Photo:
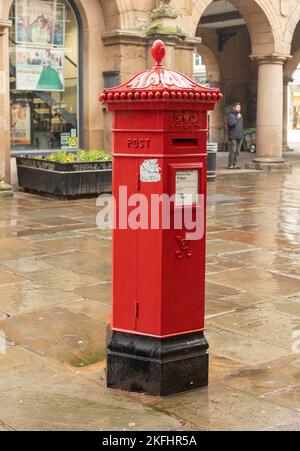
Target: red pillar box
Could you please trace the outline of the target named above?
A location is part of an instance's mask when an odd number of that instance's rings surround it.
[[[208,344],[204,336],[205,280],[205,226],[207,157],[206,153],[207,133],[207,114],[222,97],[219,90],[202,87],[180,73],[166,69],[161,63],[165,55],[165,44],[161,41],[156,41],[151,49],[156,64],[152,69],[139,74],[127,83],[119,87],[105,90],[100,98],[114,114],[114,137],[113,194],[116,201],[115,220],[113,236],[113,300],[112,337],[108,347],[108,387],[122,390],[142,392],[154,395],[168,395],[208,385]]]

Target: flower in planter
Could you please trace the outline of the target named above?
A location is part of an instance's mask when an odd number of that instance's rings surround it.
[[[58,162],[64,164],[70,163],[81,162],[91,162],[108,161],[112,161],[112,155],[104,151],[100,150],[90,150],[92,151],[79,150],[76,154],[72,153],[62,152],[57,152],[45,157],[45,161]]]
[[[91,162],[96,161],[111,161],[112,157],[111,155],[104,151],[90,150],[92,151],[84,151],[80,150],[76,155],[77,161]]]

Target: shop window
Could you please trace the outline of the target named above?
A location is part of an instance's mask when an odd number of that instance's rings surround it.
[[[11,10],[10,18],[13,24],[10,33],[10,80],[11,126],[11,145],[12,153],[26,152],[53,152],[59,150],[79,147],[80,138],[79,97],[79,26],[75,12],[69,1],[65,0],[56,1],[26,0],[15,0]]]

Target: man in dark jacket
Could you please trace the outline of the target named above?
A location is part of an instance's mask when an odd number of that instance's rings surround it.
[[[237,164],[239,155],[241,150],[242,143],[244,135],[244,122],[243,117],[241,113],[241,103],[236,103],[233,108],[233,111],[229,113],[228,118],[228,126],[229,148],[229,161],[228,168],[233,169],[237,168]]]

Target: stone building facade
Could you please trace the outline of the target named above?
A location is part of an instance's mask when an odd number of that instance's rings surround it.
[[[224,114],[234,101],[242,102],[247,125],[257,127],[257,160],[262,164],[281,164],[283,150],[287,145],[288,85],[300,61],[300,0],[63,0],[59,2],[51,0],[0,0],[0,179],[10,180],[10,155],[22,152],[46,152],[68,147],[68,138],[77,138],[79,147],[89,149],[110,148],[111,116],[99,105],[98,96],[103,87],[123,82],[131,76],[151,65],[150,48],[154,39],[162,38],[168,47],[165,64],[171,68],[193,76],[193,54],[197,49],[206,64],[208,83],[219,85],[224,94],[224,101],[211,118],[211,139],[222,144],[226,138]],[[40,90],[37,72],[50,65],[55,69],[59,87],[61,82],[65,87]],[[45,20],[39,31],[40,43],[33,39],[33,31]],[[54,12],[58,2],[65,6],[63,16],[58,17],[62,10]],[[43,41],[42,34],[48,30],[48,41]]]

